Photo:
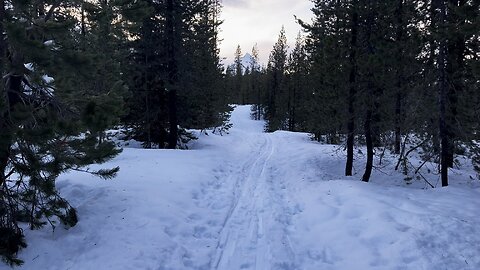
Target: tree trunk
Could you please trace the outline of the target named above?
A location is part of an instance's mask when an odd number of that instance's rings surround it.
[[[151,149],[152,147],[152,124],[150,106],[150,92],[151,90],[149,86],[149,82],[148,69],[145,69],[144,74],[143,85],[145,108],[145,114],[146,128],[145,126],[146,136],[144,145],[144,148]],[[145,67],[148,67],[148,57],[149,56],[145,55],[144,60]]]
[[[399,44],[397,53],[397,66],[396,68],[397,72],[396,77],[397,80],[396,84],[395,107],[395,129],[394,150],[395,154],[400,154],[401,149],[402,117],[402,104],[403,96],[402,92],[403,80],[403,67],[404,63],[403,54],[403,49],[404,25],[403,18],[404,14],[403,9],[403,0],[398,0],[397,8],[395,14],[397,21],[397,25],[396,40]]]
[[[400,154],[401,148],[401,108],[402,96],[399,90],[396,95],[395,116],[395,133],[394,146],[394,150],[395,154]]]
[[[373,168],[373,157],[374,155],[373,146],[372,125],[371,127],[372,119],[372,110],[368,109],[366,114],[366,118],[364,126],[365,137],[366,141],[367,151],[367,159],[366,166],[364,174],[362,178],[362,181],[367,182],[370,180],[371,173]]]
[[[452,31],[448,31],[453,36],[448,38],[447,43],[447,51],[446,76],[448,81],[447,100],[448,107],[446,119],[447,121],[447,129],[450,143],[447,156],[448,167],[453,168],[454,162],[455,142],[461,132],[455,123],[457,122],[458,110],[458,97],[462,95],[463,89],[463,80],[465,45],[465,36],[459,28],[465,24],[465,20],[462,20],[459,15],[454,12],[452,9],[464,7],[466,0],[449,0],[449,5],[451,9],[448,13],[448,22],[451,27],[457,27]]]
[[[9,145],[8,140],[4,134],[6,133],[7,127],[6,119],[7,115],[7,104],[5,86],[5,82],[3,78],[4,77],[7,58],[6,53],[6,44],[4,36],[5,3],[4,0],[0,0],[0,103],[3,107],[0,107],[0,190],[5,180],[5,172],[8,160],[9,154]]]
[[[438,70],[438,85],[439,107],[439,135],[441,143],[440,164],[442,186],[448,186],[448,176],[449,160],[450,140],[448,132],[447,119],[447,95],[448,87],[446,77],[446,49],[447,51],[445,32],[445,19],[446,5],[444,0],[436,0],[439,9],[438,18],[438,23],[440,31],[440,37],[438,48],[439,51],[437,60]]]
[[[178,130],[177,107],[177,79],[178,74],[175,50],[175,46],[176,40],[175,35],[179,33],[175,33],[175,26],[174,5],[173,0],[167,0],[167,8],[166,25],[167,39],[168,71],[168,84],[167,88],[168,94],[169,125],[168,148],[171,149],[175,149],[177,145],[178,139]]]
[[[177,115],[177,97],[176,90],[171,90],[168,92],[169,104],[170,126],[170,131],[168,139],[168,148],[171,149],[175,149],[177,145],[178,139],[178,127],[177,122],[178,124]]]
[[[293,121],[292,116],[293,118],[292,111],[292,107],[293,109],[292,102],[291,88],[289,86],[288,91],[287,109],[288,115],[288,131],[293,131],[293,127],[292,125]]]
[[[4,35],[5,27],[4,29],[5,10],[5,2],[4,0],[0,0],[0,76],[1,74],[0,79],[3,78],[4,73],[4,69],[6,66],[6,60],[7,62],[6,53],[6,44]],[[4,94],[3,90],[4,90],[3,82],[2,81],[2,86],[0,86],[1,93],[2,95]]]
[[[291,125],[290,131],[295,131],[296,121],[296,115],[297,97],[297,89],[299,89],[299,83],[297,83],[297,86],[293,88],[293,98],[291,111],[290,120],[290,127]]]
[[[257,119],[255,120],[261,120],[261,97],[260,88],[261,87],[257,86],[257,108],[256,106],[257,113],[256,115]],[[255,81],[258,82],[258,80]]]
[[[349,84],[350,84],[348,99],[348,111],[347,134],[347,158],[345,172],[345,176],[351,176],[353,169],[354,140],[355,120],[355,111],[354,107],[356,92],[356,54],[357,38],[358,16],[356,9],[356,0],[353,4],[352,16],[351,29],[350,52],[349,58],[351,67],[350,68]]]
[[[3,185],[5,180],[5,175],[10,155],[10,150],[12,143],[11,125],[9,125],[8,120],[9,115],[17,104],[21,103],[20,93],[22,92],[22,82],[23,74],[13,74],[4,79],[9,82],[6,84],[2,84],[2,87],[7,90],[6,101],[7,103],[6,110],[2,112],[2,115],[0,121],[0,185]]]

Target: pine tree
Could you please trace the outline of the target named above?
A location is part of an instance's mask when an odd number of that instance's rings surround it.
[[[165,90],[165,59],[164,46],[157,46],[165,41],[162,18],[160,15],[164,8],[162,5],[155,5],[149,2],[148,7],[151,11],[144,19],[138,31],[138,38],[132,41],[131,48],[132,53],[128,59],[127,70],[126,74],[132,74],[128,79],[130,91],[128,102],[129,113],[122,121],[132,128],[132,136],[136,139],[142,142],[145,148],[157,147],[162,148],[166,147],[168,132],[168,119],[167,100]]]
[[[287,106],[288,122],[288,130],[291,131],[305,130],[305,125],[306,119],[305,117],[308,113],[305,106],[308,101],[308,93],[309,85],[307,84],[309,71],[309,64],[307,58],[307,54],[305,46],[305,41],[300,32],[299,31],[296,41],[295,46],[289,57],[288,64],[288,75],[289,81]]]
[[[256,43],[252,48],[251,54],[252,56],[252,60],[250,64],[251,78],[250,82],[253,96],[254,104],[252,107],[252,112],[254,120],[260,120],[263,115],[262,100],[262,90],[260,80],[261,73],[259,63],[259,56],[258,47]]]
[[[222,67],[220,63],[218,47],[218,28],[221,23],[219,16],[221,6],[219,1],[205,0],[199,1],[183,0],[175,1],[152,2],[149,4],[153,11],[150,16],[146,18],[138,38],[134,44],[134,52],[130,60],[133,77],[129,80],[133,90],[129,100],[130,114],[123,119],[133,129],[135,138],[144,142],[144,147],[153,147],[168,148],[183,147],[187,141],[193,138],[184,128],[192,128],[202,129],[211,128],[222,130],[228,129],[228,117],[231,109],[228,105],[228,96],[223,92],[222,79]]]
[[[235,78],[235,90],[237,94],[239,97],[239,101],[242,105],[246,104],[246,99],[245,94],[243,90],[243,82],[242,78],[243,76],[242,55],[242,51],[240,45],[238,45],[234,55]]]
[[[195,12],[199,14],[198,18],[193,20],[191,25],[194,31],[188,34],[188,39],[186,38],[184,55],[189,56],[182,59],[183,67],[180,76],[184,78],[181,82],[183,91],[179,92],[180,100],[179,106],[180,116],[179,122],[181,126],[192,128],[203,129],[212,128],[216,131],[222,132],[227,130],[229,126],[228,119],[231,109],[228,105],[226,92],[224,94],[222,83],[222,67],[220,63],[218,44],[218,30],[221,23],[219,16],[221,4],[217,1],[213,1],[199,1],[196,6]]]
[[[314,91],[311,108],[315,117],[309,121],[308,127],[310,131],[314,133],[314,139],[321,140],[324,135],[328,143],[339,143],[338,135],[345,132],[347,155],[345,174],[350,177],[353,171],[354,145],[356,132],[356,123],[358,119],[358,73],[359,27],[358,0],[351,1],[314,1],[313,11],[315,16],[311,24],[307,24],[302,21],[298,21],[308,33],[307,40],[307,48],[312,67],[310,75]]]
[[[280,100],[285,97],[286,89],[286,81],[285,76],[287,61],[287,51],[288,47],[284,27],[282,27],[277,42],[276,42],[270,55],[267,67],[267,77],[268,97],[265,106],[265,117],[267,121],[267,130],[271,132],[280,129],[284,129],[286,117],[286,109]]]
[[[91,60],[95,55],[84,55],[76,37],[78,33],[76,14],[80,14],[80,7],[68,2],[57,2],[49,6],[44,1],[37,2],[25,1],[21,3],[11,2],[8,6],[3,1],[0,21],[5,37],[1,42],[2,56],[2,68],[1,99],[3,104],[0,117],[0,173],[0,256],[10,264],[21,264],[20,260],[15,257],[20,248],[25,247],[22,231],[16,223],[20,221],[27,222],[32,230],[48,223],[54,228],[59,221],[66,226],[74,226],[77,221],[76,211],[66,200],[61,197],[55,187],[55,180],[60,174],[70,170],[81,170],[106,178],[114,177],[119,168],[94,171],[88,169],[88,164],[105,162],[119,153],[113,142],[99,138],[98,133],[107,125],[89,104],[90,93],[79,86],[89,79],[92,70],[96,70],[95,63]]]
[[[89,112],[85,119],[91,126],[96,128],[99,139],[102,140],[104,136],[102,131],[120,122],[118,118],[124,111],[124,102],[123,98],[126,94],[128,88],[122,75],[122,65],[124,62],[124,55],[128,55],[128,50],[124,44],[127,43],[127,34],[134,34],[133,29],[142,18],[142,14],[146,13],[143,2],[127,0],[121,1],[94,1],[82,3],[82,31],[78,33],[80,42],[80,48],[84,55],[90,56],[95,63],[95,70],[90,71],[89,78],[82,86],[89,95],[86,101]]]
[[[360,1],[362,16],[362,20],[364,23],[361,34],[362,40],[362,46],[361,48],[364,53],[365,58],[361,58],[361,63],[359,68],[364,72],[365,76],[363,77],[365,90],[365,98],[364,102],[365,106],[364,133],[366,142],[367,152],[367,159],[365,171],[362,177],[362,181],[369,182],[373,167],[374,147],[376,132],[376,121],[375,116],[378,112],[380,104],[378,96],[382,94],[383,88],[382,82],[377,79],[376,73],[382,70],[380,61],[379,52],[382,48],[378,48],[381,46],[380,41],[382,34],[380,26],[381,24],[379,16],[382,10],[376,1]]]
[[[353,168],[353,158],[355,131],[355,112],[354,105],[357,93],[357,66],[358,68],[357,59],[357,45],[359,23],[357,7],[358,5],[358,1],[352,1],[350,15],[350,33],[349,60],[349,69],[350,67],[349,77],[348,109],[347,136],[347,157],[345,173],[346,176],[351,176]]]
[[[449,0],[451,1],[436,1],[437,11],[435,20],[438,24],[437,37],[439,48],[437,67],[438,67],[438,78],[439,82],[438,87],[440,103],[440,113],[439,120],[440,124],[441,154],[440,162],[441,164],[441,170],[442,186],[448,186],[448,168],[452,168],[454,163],[455,145],[459,140],[468,141],[474,138],[470,135],[478,132],[468,128],[468,118],[464,113],[469,113],[461,109],[460,101],[462,96],[466,93],[468,76],[466,70],[467,41],[477,38],[478,44],[478,31],[472,30],[479,24],[474,20],[478,17],[479,1]]]

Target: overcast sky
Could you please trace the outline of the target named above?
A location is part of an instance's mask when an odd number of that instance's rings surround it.
[[[303,20],[310,21],[312,16],[310,10],[313,4],[308,0],[223,0],[223,8],[221,17],[224,21],[221,27],[220,38],[224,40],[220,44],[221,53],[222,57],[226,58],[225,62],[230,63],[233,61],[234,53],[238,44],[241,46],[243,54],[250,52],[256,42],[260,52],[260,62],[265,65],[268,60],[268,56],[273,46],[277,39],[282,25],[285,26],[286,33],[289,45],[292,47],[294,43],[300,27],[295,21],[294,15]]]

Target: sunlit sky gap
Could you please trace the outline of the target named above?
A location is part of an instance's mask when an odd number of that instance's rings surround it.
[[[241,46],[243,54],[250,52],[255,43],[258,45],[260,62],[265,65],[268,60],[268,56],[277,39],[282,25],[284,25],[289,46],[293,47],[297,35],[301,28],[295,21],[294,14],[299,18],[311,22],[312,13],[310,10],[313,5],[309,0],[222,0],[223,6],[221,17],[224,22],[221,27],[220,39],[223,39],[220,45],[220,53],[221,57],[225,58],[224,63],[232,63],[237,44]]]

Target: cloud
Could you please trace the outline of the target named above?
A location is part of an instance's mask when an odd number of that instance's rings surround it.
[[[238,44],[241,46],[243,53],[250,52],[255,43],[257,43],[260,51],[260,61],[265,64],[268,60],[268,56],[274,44],[277,40],[280,29],[284,24],[289,46],[293,47],[297,34],[301,29],[294,19],[294,15],[303,20],[309,21],[312,16],[310,10],[313,4],[308,0],[301,0],[297,1],[287,0],[223,0],[224,8],[221,16],[224,22],[221,28],[220,36],[223,40],[220,46],[221,52],[221,56],[226,58],[226,63],[232,62],[234,53]],[[242,2],[243,6],[238,6]]]
[[[224,7],[236,7],[247,8],[249,5],[250,0],[223,0],[222,3]]]

